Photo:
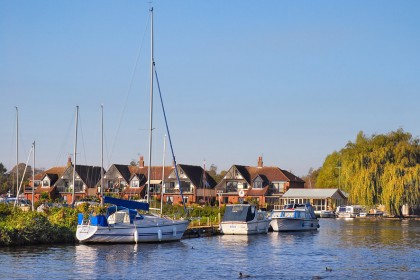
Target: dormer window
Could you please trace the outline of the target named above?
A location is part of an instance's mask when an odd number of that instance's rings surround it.
[[[137,188],[139,187],[139,180],[134,179],[134,180],[131,181],[130,186],[130,187]]]
[[[50,182],[46,177],[42,182],[42,187],[45,188],[49,188],[50,186]]]
[[[262,188],[262,182],[260,181],[255,181],[254,184],[254,188],[258,188],[258,189]]]
[[[263,187],[263,182],[262,178],[258,176],[258,177],[254,179],[253,186],[253,188],[260,189]]]

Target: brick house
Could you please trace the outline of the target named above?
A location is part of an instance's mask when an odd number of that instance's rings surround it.
[[[47,194],[49,199],[54,200],[59,198],[59,194],[56,189],[55,185],[59,178],[64,174],[67,167],[63,166],[64,167],[54,167],[47,170],[41,173],[36,174],[34,178],[35,180],[31,178],[28,186],[25,187],[24,195],[25,194],[25,199],[32,200],[32,186],[34,186],[34,203],[40,200],[43,193]]]
[[[215,191],[216,181],[200,166],[187,165],[178,163],[177,168],[181,186],[179,186],[174,169],[165,181],[164,196],[164,202],[169,203],[182,204],[182,198],[180,194],[180,190],[181,188],[185,204],[199,203],[202,204],[208,203],[213,204],[216,196]]]
[[[75,172],[75,187],[74,191],[75,195],[74,201],[77,201],[86,197],[91,196],[98,196],[98,190],[100,185],[101,173],[102,168],[96,166],[76,165],[75,171],[70,159],[67,167],[63,174],[60,176],[54,185],[56,191],[61,199],[68,204],[72,203],[73,181],[73,169]]]
[[[217,185],[215,189],[218,196],[219,203],[223,204],[234,203],[239,203],[245,201],[252,201],[261,207],[265,207],[271,209],[274,205],[279,203],[282,196],[289,188],[304,188],[304,181],[300,178],[289,172],[276,167],[267,167],[263,166],[262,157],[259,157],[257,166],[255,167],[238,165],[233,165],[228,171],[224,177]]]

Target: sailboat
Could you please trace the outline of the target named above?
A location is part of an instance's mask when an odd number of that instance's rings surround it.
[[[182,220],[173,220],[162,216],[147,214],[139,214],[137,210],[149,211],[151,157],[152,135],[153,126],[152,125],[153,80],[154,70],[153,43],[153,8],[150,9],[151,17],[151,78],[150,101],[150,117],[149,140],[149,162],[147,192],[147,202],[140,202],[136,201],[119,199],[111,197],[102,196],[102,203],[113,205],[106,208],[106,214],[94,215],[85,218],[83,214],[79,213],[76,233],[76,237],[80,242],[93,243],[131,243],[154,242],[176,241],[181,239],[189,225],[190,221],[186,219]],[[174,153],[171,144],[172,153],[176,174],[180,185],[179,177],[177,171]],[[165,116],[167,132],[170,140],[170,136]],[[101,184],[101,192],[103,187]]]

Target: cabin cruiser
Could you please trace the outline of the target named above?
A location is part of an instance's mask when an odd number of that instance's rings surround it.
[[[288,231],[310,231],[317,230],[319,226],[318,220],[315,214],[312,206],[308,203],[309,204],[289,204],[282,207],[276,205],[271,217],[272,217],[271,226],[273,230],[277,232]]]
[[[223,234],[230,235],[247,235],[263,233],[267,233],[268,231],[271,218],[268,216],[266,211],[258,210],[257,211],[256,206],[248,204],[234,204],[230,205],[226,205],[225,212],[221,224],[221,230]]]
[[[359,217],[360,215],[360,213],[364,212],[364,210],[362,206],[358,205],[351,205],[349,206],[338,206],[336,209],[336,216],[339,218],[352,218]]]

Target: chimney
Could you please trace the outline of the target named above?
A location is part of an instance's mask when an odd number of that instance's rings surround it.
[[[67,167],[73,166],[72,165],[72,161],[70,156],[69,155],[67,163]]]
[[[261,155],[258,159],[258,168],[262,168],[263,166],[262,156]]]
[[[140,168],[143,168],[144,166],[144,157],[142,156],[140,156],[139,165]]]

